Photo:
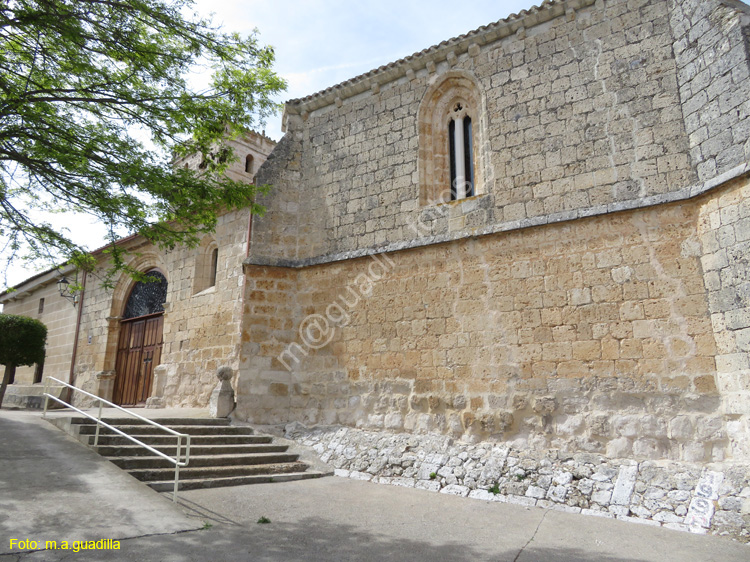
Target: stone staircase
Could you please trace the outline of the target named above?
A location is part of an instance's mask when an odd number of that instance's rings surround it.
[[[287,452],[288,446],[274,443],[271,436],[255,434],[252,428],[234,426],[226,419],[192,418],[171,418],[153,420],[178,432],[191,434],[191,447],[189,465],[180,469],[179,490],[262,483],[279,482],[316,478],[327,474],[310,469],[308,464],[299,460],[298,455]],[[98,446],[94,446],[96,423],[88,418],[70,417],[70,432],[119,467],[158,491],[172,491],[174,484],[174,464],[104,427],[100,428]],[[176,455],[176,437],[135,418],[103,418],[103,421],[170,456]]]

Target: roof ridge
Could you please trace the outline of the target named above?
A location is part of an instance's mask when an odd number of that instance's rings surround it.
[[[361,83],[366,79],[375,77],[395,68],[408,64],[427,55],[436,53],[447,47],[459,44],[469,39],[503,29],[532,18],[531,26],[551,20],[573,10],[593,4],[596,0],[543,0],[541,4],[532,6],[494,22],[479,27],[475,29],[426,48],[420,51],[386,64],[304,97],[288,100],[285,106],[304,104],[357,84]],[[533,21],[534,17],[546,12],[551,12],[554,8],[558,8],[558,13],[546,19]],[[486,42],[491,42],[502,37],[498,36]],[[525,25],[517,25],[517,28],[525,28]],[[503,37],[510,35],[515,31],[511,31]],[[390,78],[384,82],[390,82]]]

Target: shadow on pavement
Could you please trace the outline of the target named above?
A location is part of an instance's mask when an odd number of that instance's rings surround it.
[[[574,548],[552,549],[530,547],[521,552],[499,552],[490,547],[486,550],[453,542],[447,537],[436,537],[430,542],[407,539],[397,539],[363,531],[350,525],[333,525],[319,518],[308,518],[297,523],[259,524],[243,528],[221,528],[121,541],[121,550],[101,551],[79,551],[74,559],[87,561],[132,560],[171,562],[240,560],[265,561],[349,561],[368,562],[394,561],[398,562],[439,561],[472,562],[486,560],[496,562],[528,562],[532,561],[557,562],[638,562],[639,559],[594,555]],[[55,561],[71,558],[72,551],[46,551],[19,555],[19,561]]]
[[[234,526],[241,526],[242,524],[202,505],[194,501],[187,499],[184,495],[179,497],[178,503],[183,509],[189,517],[198,519],[207,523],[209,522],[218,524]],[[161,494],[165,497],[168,493],[165,492]]]

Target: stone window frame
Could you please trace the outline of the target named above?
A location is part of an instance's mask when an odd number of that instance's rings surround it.
[[[460,115],[470,117],[472,125],[472,159],[474,179],[472,195],[463,199],[481,196],[487,193],[485,163],[487,159],[484,153],[487,135],[487,121],[486,102],[478,81],[474,75],[464,70],[452,70],[435,77],[433,83],[429,85],[423,97],[418,110],[419,162],[419,202],[421,206],[436,205],[451,201],[451,166],[449,150],[449,127],[457,106],[461,105]]]
[[[215,289],[218,276],[218,262],[220,251],[217,243],[213,238],[207,237],[201,244],[197,250],[196,255],[193,279],[193,295]]]

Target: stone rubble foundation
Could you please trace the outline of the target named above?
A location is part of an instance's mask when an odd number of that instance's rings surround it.
[[[337,476],[427,490],[488,501],[497,501],[611,518],[702,534],[726,535],[750,544],[750,466],[725,463],[701,466],[685,462],[615,459],[589,453],[565,453],[557,450],[525,451],[514,449],[504,444],[487,442],[472,444],[455,441],[447,436],[366,431],[347,427],[307,427],[295,423],[286,426],[286,437],[314,450],[324,462],[334,467]]]

